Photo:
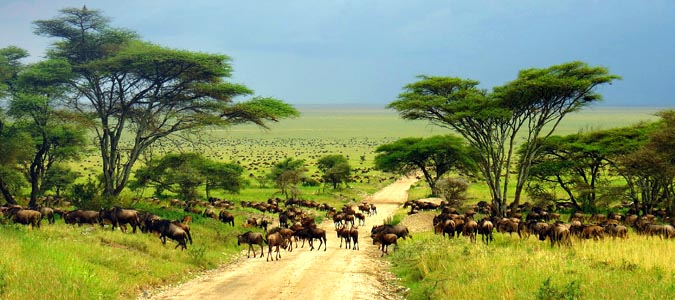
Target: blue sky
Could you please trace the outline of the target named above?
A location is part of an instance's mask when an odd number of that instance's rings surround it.
[[[86,6],[90,9],[98,9],[111,18],[113,26],[134,30],[146,40],[166,47],[230,55],[234,69],[233,81],[245,84],[259,95],[275,97],[292,104],[364,104],[382,106],[396,99],[405,84],[415,81],[417,75],[453,76],[479,80],[486,90],[516,78],[518,70],[535,67],[540,68],[575,60],[606,67],[624,79],[600,90],[604,97],[603,105],[674,107],[675,99],[671,90],[675,85],[675,0],[631,1],[614,0],[540,1],[451,1],[429,0],[425,1],[369,0],[335,1],[287,0],[283,1],[123,0],[110,1],[30,0],[0,0],[0,47],[15,45],[28,50],[36,61],[40,59],[51,40],[32,34],[32,20],[55,18],[61,8]]]

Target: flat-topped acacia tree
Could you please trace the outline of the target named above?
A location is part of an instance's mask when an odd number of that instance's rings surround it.
[[[73,75],[69,81],[71,96],[65,105],[87,118],[96,135],[96,141],[101,151],[103,196],[118,196],[127,183],[133,166],[145,149],[157,141],[178,134],[185,134],[210,126],[227,126],[250,123],[265,127],[268,122],[299,115],[296,109],[278,99],[255,97],[246,101],[235,101],[235,97],[251,95],[253,91],[242,85],[227,82],[223,79],[231,76],[231,68],[227,55],[201,53],[166,48],[143,41],[132,31],[109,27],[109,21],[98,10],[67,8],[60,11],[60,16],[53,19],[35,21],[35,34],[58,39],[48,52],[48,59],[65,59],[70,63]]]
[[[391,102],[388,107],[397,110],[402,118],[427,120],[437,125],[452,129],[461,135],[478,151],[479,157],[477,162],[491,192],[494,214],[505,215],[507,208],[507,196],[509,192],[509,176],[512,166],[516,166],[517,178],[513,204],[517,205],[528,176],[532,160],[537,154],[541,146],[538,141],[543,141],[554,132],[561,120],[568,114],[601,99],[601,95],[596,92],[596,87],[620,78],[610,74],[605,67],[593,67],[581,62],[571,62],[540,69],[534,68],[520,71],[518,78],[489,92],[478,87],[478,81],[452,77],[439,77],[421,76],[419,81],[407,85],[396,101]],[[527,148],[523,150],[516,164],[513,156],[517,144],[527,144]]]

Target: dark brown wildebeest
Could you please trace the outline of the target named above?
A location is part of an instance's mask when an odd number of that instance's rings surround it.
[[[270,234],[267,237],[266,242],[268,245],[268,252],[267,261],[269,261],[269,259],[273,250],[271,249],[275,248],[275,253],[276,251],[275,257],[277,261],[281,258],[280,251],[280,247],[286,248],[289,241],[280,234],[282,233],[276,232],[276,233]]]
[[[187,245],[188,237],[187,233],[181,228],[175,224],[170,220],[160,219],[162,220],[153,220],[150,225],[150,232],[157,232],[161,235],[159,237],[164,245],[167,237],[177,242],[178,243],[175,247],[181,246],[181,250],[187,249]]]
[[[478,224],[478,232],[482,237],[481,239],[487,244],[485,245],[489,245],[489,242],[494,240],[493,234],[493,230],[494,226],[492,222],[484,217]]]
[[[264,254],[263,243],[263,237],[261,233],[249,231],[248,232],[241,234],[237,236],[238,242],[239,247],[243,242],[249,245],[247,253],[247,258],[250,258],[250,252],[252,249],[254,253],[254,257],[256,257],[256,253],[253,247],[254,244],[259,245],[261,250],[261,258]]]
[[[174,220],[176,221],[172,221],[173,224],[179,227],[185,231],[189,242],[191,245],[193,242],[192,240],[190,228],[188,224],[178,220]]]
[[[234,217],[230,212],[223,210],[221,210],[219,214],[219,220],[224,223],[227,224],[229,224],[234,227]]]
[[[324,229],[313,227],[304,229],[307,231],[307,237],[311,252],[314,248],[313,243],[314,239],[318,239],[320,243],[316,250],[320,250],[320,246],[324,244],[324,251],[326,251],[327,245],[326,232]]]
[[[288,228],[274,227],[267,233],[270,234],[278,232],[279,232],[283,237],[289,241],[288,246],[286,249],[290,252],[292,252],[293,248],[293,247],[291,240],[292,236],[293,238],[294,231]]]
[[[496,228],[497,232],[503,233],[504,232],[508,232],[510,236],[514,232],[518,232],[520,222],[506,218],[499,220],[496,224]]]
[[[365,222],[366,216],[362,213],[358,212],[360,213],[356,213],[355,216],[358,221],[359,226],[365,226]]]
[[[552,248],[556,242],[559,248],[561,245],[572,246],[569,228],[564,224],[550,224],[544,230],[539,233],[539,240],[543,241],[548,237],[551,243]]]
[[[46,218],[49,224],[53,224],[55,223],[55,219],[54,215],[55,213],[53,209],[52,208],[40,205],[33,210],[35,210],[39,211],[42,215],[43,218]]]
[[[391,233],[396,234],[398,238],[402,238],[406,239],[408,237],[412,238],[407,227],[403,225],[399,224],[395,225],[385,224],[383,225],[378,225],[374,226],[371,230],[371,234],[384,233]]]
[[[214,219],[218,219],[218,217],[213,209],[209,208],[205,208],[202,214],[203,217],[213,218]]]
[[[584,225],[581,231],[580,237],[583,239],[591,239],[591,238],[596,241],[600,239],[604,239],[604,228],[598,225]]]
[[[126,232],[126,223],[132,226],[133,233],[136,233],[136,229],[140,226],[140,222],[139,211],[130,209],[124,209],[116,206],[108,209],[101,209],[99,212],[99,223],[102,227],[108,220],[112,225],[112,231],[118,226],[124,232]]]
[[[90,224],[94,226],[99,223],[98,217],[100,212],[91,210],[83,210],[77,209],[64,214],[64,220],[66,224],[72,224],[73,226],[77,223],[79,227],[83,224]]]
[[[352,226],[349,230],[349,237],[351,238],[352,244],[352,250],[359,250],[358,239],[359,235],[358,228],[354,226]]]
[[[628,230],[626,226],[613,224],[610,224],[605,227],[605,232],[609,234],[613,239],[616,239],[616,237],[623,239],[627,238],[627,234]]]
[[[345,226],[347,225],[341,225],[336,231],[338,239],[339,237],[340,239],[340,249],[342,246],[343,239],[345,242],[345,249],[349,249],[351,240],[350,234],[350,230]]]
[[[25,225],[31,225],[33,229],[35,227],[39,228],[42,219],[42,215],[39,211],[27,209],[25,209],[18,207],[9,208],[5,213],[6,218],[11,219],[13,222]]]
[[[467,219],[469,220],[465,220],[465,224],[463,228],[462,234],[469,237],[471,242],[475,243],[476,241],[476,235],[478,228],[478,224],[475,220]]]
[[[373,240],[373,245],[381,244],[382,256],[383,256],[388,253],[388,246],[392,244],[395,245],[395,249],[398,247],[397,242],[398,237],[396,234],[390,233],[377,233],[370,235]]]

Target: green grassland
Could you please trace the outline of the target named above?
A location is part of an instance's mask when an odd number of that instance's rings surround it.
[[[395,270],[411,288],[409,299],[486,298],[490,295],[510,299],[528,298],[539,290],[547,277],[554,288],[577,282],[571,289],[579,289],[584,298],[659,298],[672,292],[673,241],[645,240],[633,236],[627,241],[576,244],[572,249],[550,249],[546,244],[531,240],[522,242],[507,236],[499,236],[493,245],[470,244],[463,239],[447,241],[431,234],[416,235],[414,242],[406,242],[390,257],[395,263]],[[54,226],[43,223],[41,229],[33,229],[1,220],[0,231],[2,250],[0,257],[0,299],[130,299],[148,287],[179,281],[192,276],[201,270],[210,269],[233,260],[241,250],[236,245],[236,235],[246,230],[242,225],[248,217],[262,217],[263,213],[239,206],[232,210],[237,225],[233,228],[217,221],[193,214],[192,232],[196,242],[185,251],[175,249],[172,240],[163,246],[157,237],[149,234],[133,234],[90,226],[74,227],[67,225],[59,218]],[[196,151],[216,160],[240,162],[249,178],[266,173],[274,163],[288,157],[306,159],[312,176],[319,176],[314,163],[323,155],[340,154],[347,156],[359,179],[343,189],[335,191],[321,187],[301,187],[301,197],[338,207],[346,203],[357,202],[390,182],[394,176],[372,170],[375,147],[404,137],[448,134],[450,130],[433,126],[421,121],[402,121],[394,112],[380,108],[346,107],[301,107],[301,118],[274,123],[266,131],[254,126],[239,126],[223,130],[204,130],[198,143],[165,143],[154,150],[159,154],[175,151]],[[571,115],[560,125],[559,132],[565,134],[586,130],[611,128],[654,119],[657,109],[639,108],[595,108]],[[277,189],[271,186],[261,187],[251,178],[250,185],[237,194],[216,193],[217,197],[238,201],[260,201],[279,196]],[[147,190],[145,195],[127,193],[123,202],[170,219],[177,219],[185,214],[182,209],[168,207],[168,199],[157,204],[130,201],[131,196],[150,196]],[[73,166],[84,174],[94,174],[101,168],[94,153]],[[479,184],[470,190],[469,199],[484,199],[484,187]],[[410,198],[426,197],[423,184],[419,183]]]

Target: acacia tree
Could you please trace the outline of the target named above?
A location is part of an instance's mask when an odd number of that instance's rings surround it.
[[[591,211],[595,210],[598,197],[603,193],[610,197],[612,188],[604,178],[609,179],[611,175],[616,169],[618,159],[640,148],[645,142],[650,126],[641,125],[630,127],[561,136],[551,136],[547,141],[541,142],[541,150],[532,162],[529,184],[533,186],[541,186],[541,183],[548,183],[553,186],[562,188],[577,210]],[[527,145],[523,145],[521,149],[526,149]]]
[[[490,190],[495,214],[504,215],[506,211],[509,188],[509,179],[518,140],[529,145],[519,159],[515,195],[513,204],[518,204],[520,196],[529,173],[531,162],[541,148],[537,140],[543,141],[553,133],[564,116],[600,99],[600,95],[595,92],[596,87],[620,78],[610,74],[604,67],[591,67],[581,62],[572,62],[541,69],[529,69],[520,71],[517,79],[500,87],[495,87],[491,93],[478,88],[479,81],[448,77],[434,77],[422,76],[420,81],[406,85],[404,93],[400,94],[397,100],[387,106],[396,110],[405,119],[422,119],[454,130],[464,137],[479,155],[478,164]]]
[[[295,196],[293,190],[296,188],[297,184],[306,179],[307,168],[305,166],[305,161],[302,159],[287,158],[282,161],[274,164],[267,177],[275,182],[276,186],[280,188],[282,193],[288,200],[289,196],[289,192],[291,192],[291,196]]]
[[[18,167],[20,162],[27,158],[25,148],[27,147],[26,142],[31,140],[30,136],[19,130],[10,122],[3,109],[6,105],[0,105],[0,190],[6,202],[10,204],[17,204],[13,196],[25,183]],[[12,46],[0,49],[0,100],[6,100],[16,83],[16,79],[21,70],[22,65],[20,60],[28,55],[26,51],[17,47]]]
[[[328,155],[323,157],[318,160],[317,165],[318,169],[323,172],[323,177],[324,182],[332,184],[333,189],[336,189],[343,183],[347,184],[350,178],[351,174],[351,167],[346,157],[342,155],[336,154],[338,155]]]
[[[126,185],[133,166],[145,149],[157,141],[179,134],[186,134],[207,126],[227,126],[251,122],[265,128],[268,122],[299,115],[293,107],[278,100],[270,98],[254,98],[248,101],[235,102],[235,97],[253,94],[251,90],[242,85],[225,82],[223,78],[231,77],[231,67],[227,56],[169,49],[141,41],[136,34],[128,30],[111,28],[108,20],[97,10],[84,9],[68,8],[61,10],[61,16],[53,19],[34,21],[36,34],[60,39],[52,45],[48,57],[68,60],[74,75],[69,84],[75,91],[66,105],[91,120],[90,124],[95,132],[102,159],[102,183],[104,196],[117,196]]]
[[[78,158],[85,146],[85,131],[73,122],[69,113],[57,108],[58,102],[67,90],[64,84],[69,77],[70,71],[67,62],[60,60],[47,60],[24,68],[18,77],[13,89],[8,114],[15,118],[17,125],[32,136],[32,145],[31,158],[24,162],[24,172],[31,187],[29,207],[35,207],[38,196],[45,192],[44,182],[47,173],[54,163],[63,162]]]
[[[671,215],[675,208],[675,111],[667,110],[658,113],[661,118],[652,132],[648,136],[650,140],[641,148],[619,159],[619,171],[626,181],[629,192],[629,196],[633,201],[633,208],[643,214],[652,214],[652,209],[660,206],[667,208]]]
[[[426,181],[433,193],[437,194],[436,183],[444,175],[452,171],[455,171],[471,175],[476,171],[476,166],[471,149],[467,147],[461,138],[449,135],[443,136],[435,136],[427,138],[404,138],[388,144],[381,145],[376,148],[375,167],[380,170],[405,175],[418,170],[422,172]]]
[[[243,180],[242,176],[243,168],[237,164],[217,162],[209,160],[195,153],[168,154],[157,160],[151,161],[145,166],[138,169],[135,174],[135,180],[131,182],[131,186],[140,187],[150,186],[155,188],[155,195],[160,196],[164,191],[168,191],[179,194],[184,200],[194,199],[198,196],[197,189],[201,186],[205,186],[207,198],[210,197],[209,192],[213,189],[223,189],[232,192],[237,192],[240,190]]]

